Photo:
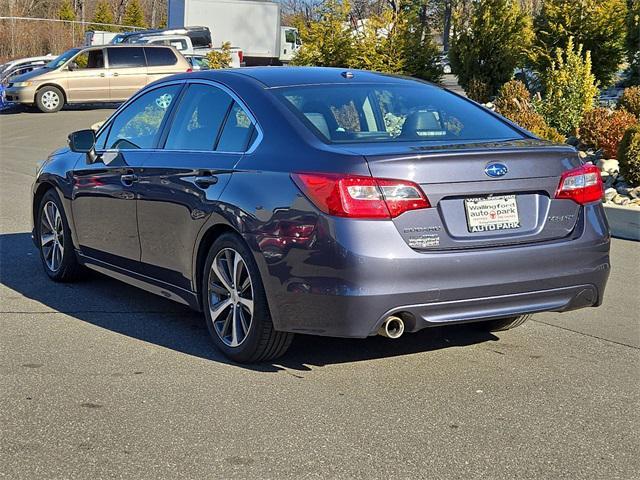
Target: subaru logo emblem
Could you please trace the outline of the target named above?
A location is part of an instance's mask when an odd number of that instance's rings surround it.
[[[501,177],[507,174],[508,170],[507,166],[501,163],[491,163],[486,166],[484,170],[485,174],[493,178]]]

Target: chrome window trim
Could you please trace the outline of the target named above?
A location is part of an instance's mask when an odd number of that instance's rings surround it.
[[[264,136],[262,129],[254,114],[235,92],[221,83],[205,79],[184,79],[180,80],[170,80],[157,84],[152,88],[143,88],[119,107],[107,120],[96,133],[96,138],[101,134],[103,129],[108,128],[116,117],[128,105],[140,96],[158,88],[178,84],[182,84],[186,87],[191,84],[203,84],[212,86],[219,88],[232,97],[233,100],[240,106],[251,121],[257,133],[253,142],[247,150],[242,152],[228,152],[216,150],[198,150],[168,149],[162,148],[144,149],[148,151],[162,151],[186,153],[217,153],[231,155],[244,155],[253,153],[257,148],[261,142]],[[136,149],[137,152],[143,149]],[[109,150],[112,151],[120,151],[118,150]]]

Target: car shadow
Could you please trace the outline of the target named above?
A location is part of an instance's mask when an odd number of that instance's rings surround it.
[[[95,326],[189,355],[257,371],[274,372],[285,369],[301,371],[310,370],[310,366],[320,366],[412,354],[497,340],[493,334],[468,326],[454,326],[428,329],[394,340],[378,337],[363,339],[346,339],[297,335],[288,353],[275,361],[252,365],[240,365],[226,359],[211,343],[202,315],[176,303],[99,274],[90,272],[79,282],[62,284],[50,281],[43,270],[38,253],[31,240],[29,233],[0,234],[0,284],[17,293],[36,302],[25,311],[25,301],[18,298],[19,306],[15,306],[16,297],[9,295],[7,301],[3,301],[3,310],[15,313],[41,311],[59,312]]]

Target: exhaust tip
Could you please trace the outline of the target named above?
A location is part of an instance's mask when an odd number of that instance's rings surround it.
[[[389,338],[394,339],[400,338],[404,332],[405,327],[404,322],[400,317],[394,316],[389,316],[383,323],[380,328],[378,332],[379,335]]]

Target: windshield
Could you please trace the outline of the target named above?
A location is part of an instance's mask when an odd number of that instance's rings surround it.
[[[61,66],[78,53],[82,49],[76,48],[67,51],[45,65],[46,68],[53,69],[57,68]]]
[[[500,141],[524,138],[521,134],[506,123],[472,103],[437,87],[416,82],[415,84],[390,84],[318,85],[273,89],[308,127],[323,140],[332,143],[393,142],[407,141],[449,143],[476,141]]]

